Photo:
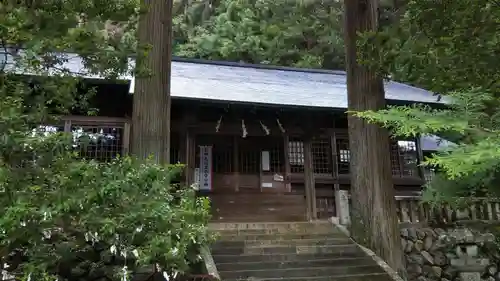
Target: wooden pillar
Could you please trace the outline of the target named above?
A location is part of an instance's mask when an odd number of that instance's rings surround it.
[[[291,192],[291,169],[289,155],[289,135],[285,133],[284,138],[283,150],[284,156],[284,170],[285,168],[284,175],[284,181],[286,186],[286,190],[287,192]]]
[[[186,165],[187,163],[187,140],[187,131],[188,130],[184,129],[178,134],[179,142],[179,162],[182,164]]]
[[[337,134],[334,132],[331,137],[332,156],[333,168],[334,182],[335,216],[339,218],[339,223],[346,225],[350,223],[349,204],[349,192],[346,190],[340,190],[339,177],[338,161],[337,140]]]
[[[130,147],[130,142],[131,126],[130,122],[126,122],[124,123],[123,136],[123,143],[122,154],[125,155],[129,155]],[[71,131],[71,121],[69,121],[69,126],[69,131]],[[68,125],[68,124],[65,124],[65,132],[66,130],[66,125]]]
[[[234,188],[237,193],[239,190],[239,185],[240,181],[239,176],[239,149],[238,140],[239,136],[233,136],[233,160],[232,158],[233,164],[233,168]]]
[[[421,141],[422,140],[421,135],[418,135],[414,140],[416,145],[417,159],[417,170],[419,177],[425,180],[425,174],[424,167],[421,165],[424,159]]]
[[[313,169],[312,148],[312,139],[309,135],[304,142],[304,180],[306,197],[307,211],[307,216],[308,220],[315,220],[317,217],[316,199],[315,184],[314,173]]]
[[[191,185],[192,184],[194,180],[195,156],[196,154],[194,141],[194,137],[190,129],[186,129],[184,136],[183,144],[184,142],[185,144],[185,157],[185,175],[186,179],[185,180],[187,185]]]
[[[193,132],[192,126],[196,123],[197,118],[195,114],[191,111],[184,111],[183,114],[180,131],[181,131],[181,137],[180,148],[181,146],[180,155],[181,163],[185,164],[185,181],[188,186],[194,183],[194,175],[196,151],[195,135]]]
[[[333,177],[335,180],[334,187],[335,191],[339,189],[339,164],[338,160],[337,141],[337,137],[335,132],[333,132],[330,138],[331,153],[332,163],[332,171]]]

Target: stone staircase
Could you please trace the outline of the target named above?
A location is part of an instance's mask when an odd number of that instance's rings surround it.
[[[217,243],[212,246],[212,255],[219,274],[223,281],[250,280],[270,281],[274,280],[313,281],[325,281],[329,280],[348,281],[392,281],[389,275],[380,267],[343,233],[328,222],[300,222],[298,223],[215,223],[210,226],[212,230],[218,232],[220,236]]]

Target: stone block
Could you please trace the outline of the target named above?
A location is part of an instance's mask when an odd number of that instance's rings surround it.
[[[421,255],[423,258],[425,263],[433,265],[435,262],[433,257],[428,252],[424,251],[423,252],[422,250]]]
[[[350,223],[350,214],[349,210],[348,193],[350,191],[344,190],[336,190],[335,193],[335,203],[337,215],[339,218],[340,224],[345,225],[349,225]]]
[[[414,243],[414,247],[415,251],[419,252],[423,250],[424,248],[424,242],[422,240],[418,240]]]
[[[417,233],[415,228],[408,228],[408,239],[414,242],[417,240]]]
[[[412,241],[407,241],[406,248],[403,250],[407,253],[408,253],[412,252],[414,244]]]
[[[468,245],[464,248],[466,248],[466,254],[470,257],[477,257],[479,253],[478,245]]]
[[[433,237],[431,236],[426,236],[424,240],[423,241],[424,245],[424,249],[427,251],[430,250],[433,244]]]
[[[447,264],[447,259],[446,255],[442,252],[434,252],[433,255],[434,262],[436,265],[443,266]]]
[[[460,272],[459,275],[460,281],[481,281],[481,274],[478,272]]]

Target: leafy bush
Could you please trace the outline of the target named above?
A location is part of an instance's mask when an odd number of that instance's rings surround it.
[[[173,185],[169,181],[181,170],[180,166],[165,167],[151,162],[144,163],[128,157],[114,160],[110,163],[101,163],[77,159],[71,152],[62,151],[55,154],[39,154],[32,160],[24,162],[22,176],[4,162],[0,170],[1,180],[0,209],[0,249],[2,264],[6,263],[8,272],[17,275],[30,274],[38,279],[51,275],[61,279],[74,280],[78,279],[91,280],[107,277],[111,279],[123,274],[124,269],[134,270],[144,265],[156,264],[170,273],[186,271],[191,263],[197,261],[199,247],[210,242],[205,227],[209,217],[209,207],[206,199],[197,199],[194,190]],[[33,149],[37,152],[56,144],[67,136],[56,134],[46,137],[39,137]]]
[[[73,136],[67,133],[53,132],[51,128],[39,124],[55,124],[59,121],[51,116],[67,113],[68,108],[85,107],[85,99],[74,90],[79,80],[68,76],[49,76],[26,79],[0,71],[0,268],[6,276],[36,280],[111,280],[122,278],[127,274],[141,272],[144,266],[156,266],[168,274],[187,271],[192,263],[198,261],[198,249],[210,241],[205,227],[210,216],[208,200],[196,197],[195,190],[172,184],[171,180],[181,172],[182,166],[162,166],[149,161],[140,161],[129,157],[119,158],[109,163],[81,159],[73,148]]]

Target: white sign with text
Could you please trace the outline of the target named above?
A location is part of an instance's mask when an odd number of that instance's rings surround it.
[[[200,182],[199,189],[208,191],[212,190],[212,147],[210,146],[200,146]]]

